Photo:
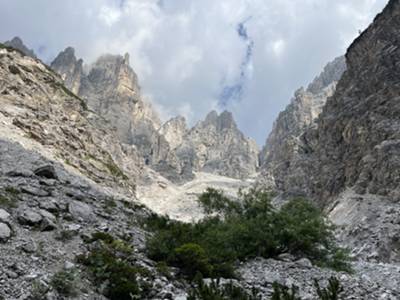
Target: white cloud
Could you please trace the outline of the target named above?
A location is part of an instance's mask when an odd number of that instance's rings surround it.
[[[102,53],[130,53],[132,66],[138,74],[143,92],[150,95],[165,117],[182,113],[192,123],[203,117],[211,109],[217,108],[218,99],[224,87],[239,85],[243,88],[241,102],[228,102],[228,108],[232,110],[241,128],[262,143],[279,111],[288,103],[294,90],[301,85],[306,85],[322,68],[328,61],[345,52],[346,47],[386,4],[388,0],[305,0],[301,1],[287,0],[163,0],[87,0],[83,1],[69,0],[60,1],[46,0],[27,1],[23,0],[2,0],[0,4],[0,40],[5,40],[17,35],[21,36],[31,48],[41,49],[40,56],[48,61],[67,46],[75,46],[77,55],[89,63]],[[238,25],[244,22],[248,40],[238,35]],[[247,57],[249,41],[255,43]],[[244,71],[244,79],[240,74]]]

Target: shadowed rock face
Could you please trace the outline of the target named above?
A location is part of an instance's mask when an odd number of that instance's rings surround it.
[[[289,146],[289,151],[279,151],[282,147],[274,148],[276,144],[268,142],[270,154],[266,156],[265,163],[274,175],[277,187],[285,192],[302,193],[315,198],[322,204],[347,188],[352,187],[359,193],[367,193],[388,196],[394,200],[400,200],[400,167],[399,163],[400,151],[400,86],[399,82],[400,68],[398,62],[400,58],[400,39],[398,33],[400,26],[400,1],[391,1],[381,14],[377,16],[373,23],[349,48],[346,55],[347,69],[338,83],[334,94],[327,101],[314,125],[308,127],[293,142],[297,151],[291,151],[295,147]],[[286,146],[291,139],[285,139],[285,125],[291,122],[282,121],[288,115],[284,113],[278,120],[268,141],[276,140]],[[319,85],[311,84],[309,90],[316,90]],[[282,153],[298,153],[281,158]],[[292,102],[290,109],[296,111]],[[302,122],[295,122],[302,127]]]
[[[75,52],[72,47],[68,47],[56,57],[56,58],[51,64],[51,68],[57,71],[61,75],[65,85],[74,93],[78,95],[80,90],[83,73],[83,60],[77,60],[75,56]]]
[[[26,47],[22,40],[18,37],[14,37],[12,40],[4,42],[5,45],[8,46],[12,47],[19,50],[26,55],[31,57],[33,58],[37,58],[33,50],[30,49]]]
[[[277,119],[274,123],[273,128],[260,154],[260,160],[262,177],[268,177],[273,178],[273,184],[280,190],[290,191],[292,193],[303,193],[305,187],[300,182],[306,174],[299,174],[300,171],[296,163],[303,160],[302,136],[309,128],[317,126],[315,122],[327,100],[335,92],[336,84],[346,67],[344,56],[337,58],[326,66],[321,74],[317,77],[313,81],[305,91],[303,87],[296,91],[294,97],[284,111],[280,113]],[[293,185],[292,178],[297,182]]]
[[[367,193],[390,196],[395,201],[400,201],[400,67],[400,38],[398,34],[400,27],[400,1],[390,1],[382,13],[378,15],[371,26],[350,46],[346,55],[348,69],[339,82],[334,96],[328,100],[318,122],[318,128],[315,134],[315,146],[311,147],[315,178],[312,187],[314,194],[324,199],[336,195],[345,188],[354,186],[358,193]]]

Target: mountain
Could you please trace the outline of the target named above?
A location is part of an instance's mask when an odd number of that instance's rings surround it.
[[[111,125],[116,127],[120,138],[123,143],[135,145],[142,157],[145,164],[173,182],[180,183],[193,179],[193,172],[203,171],[236,178],[245,178],[256,172],[258,163],[257,154],[258,150],[255,142],[245,137],[238,129],[230,113],[224,111],[220,116],[215,112],[211,112],[203,122],[199,122],[196,126],[189,130],[184,119],[179,116],[162,124],[151,104],[142,97],[137,77],[129,63],[129,55],[122,56],[116,55],[103,55],[90,65],[87,72],[84,71],[82,60],[77,59],[73,48],[68,47],[56,57],[50,66],[63,78],[65,85],[88,103],[88,107],[109,121]]]
[[[58,55],[52,63],[51,68],[58,72],[64,81],[65,85],[87,102],[89,108],[106,119],[110,124],[116,128],[119,138],[124,144],[135,145],[145,164],[156,170],[171,181],[180,181],[182,176],[181,167],[175,156],[170,150],[169,144],[162,135],[158,132],[161,125],[161,121],[149,102],[142,99],[137,76],[129,64],[129,55],[122,56],[118,55],[104,55],[100,57],[84,72],[82,59],[76,59],[74,48],[68,47]]]
[[[262,177],[267,178],[273,178],[273,184],[278,189],[288,191],[294,194],[300,193],[306,189],[300,182],[305,174],[300,175],[296,173],[299,171],[298,162],[302,163],[302,156],[305,149],[302,144],[302,136],[309,128],[317,126],[316,121],[322,110],[328,98],[334,94],[336,85],[346,68],[345,56],[337,58],[325,66],[323,72],[312,81],[307,89],[301,88],[296,91],[294,97],[284,111],[280,113],[277,119],[274,123],[273,128],[260,154],[260,160]],[[297,182],[292,183],[292,179]]]
[[[397,216],[400,211],[400,164],[400,119],[399,80],[400,40],[398,35],[400,10],[400,1],[391,0],[382,13],[377,16],[374,21],[350,46],[346,54],[346,62],[347,68],[338,82],[334,93],[328,98],[319,115],[311,125],[295,134],[294,143],[288,145],[287,136],[291,137],[291,128],[297,128],[290,123],[291,109],[287,110],[281,114],[268,141],[263,173],[267,175],[272,173],[276,189],[284,195],[302,195],[310,198],[327,212],[332,221],[341,228],[337,234],[353,252],[354,256],[370,261],[391,262],[400,262],[397,234],[400,230]],[[298,122],[302,128],[302,122]]]
[[[12,40],[4,42],[4,45],[11,47],[20,51],[24,54],[33,58],[37,58],[33,50],[26,47],[22,40],[18,37],[14,37]]]
[[[227,284],[226,291],[239,295],[241,287],[249,294],[255,292],[262,299],[270,299],[277,284],[298,286],[299,297],[304,300],[317,299],[314,277],[325,292],[330,278],[330,290],[334,289],[332,278],[337,278],[343,288],[339,299],[399,299],[400,271],[399,233],[400,229],[400,104],[398,79],[400,74],[400,0],[391,0],[385,9],[349,48],[345,58],[336,59],[305,89],[298,90],[288,107],[280,115],[260,156],[254,142],[240,132],[231,113],[213,111],[191,128],[178,116],[162,124],[147,100],[141,96],[137,77],[130,66],[128,56],[104,55],[89,66],[77,59],[71,47],[60,54],[50,67],[10,46],[0,45],[0,299],[128,299],[136,296],[142,299],[188,299],[196,284],[185,276],[186,272],[206,268],[216,258],[209,254],[221,250],[229,256],[234,255],[232,240],[241,239],[237,244],[244,251],[260,250],[266,258],[251,258],[233,263],[237,276],[233,279],[221,279],[207,288],[208,279],[197,289],[209,294],[220,285]],[[352,274],[325,268],[319,257],[312,261],[304,257],[303,248],[313,253],[315,242],[293,235],[292,229],[312,231],[314,222],[322,223],[325,217],[335,225],[335,237],[350,250]],[[194,227],[158,216],[155,211],[189,223],[204,217],[204,211],[194,199],[209,186],[226,190],[230,202],[215,201],[216,209],[231,209],[231,224],[215,215]],[[263,193],[261,200],[252,194],[243,200],[248,212],[240,217],[234,189],[251,187],[258,165],[258,157],[262,165],[258,179],[268,181],[277,194],[270,207]],[[279,211],[279,205],[295,195],[306,196],[323,210],[324,215],[300,202],[292,202],[289,210]],[[282,219],[293,228],[282,226],[272,231],[263,222],[266,218],[279,225]],[[224,224],[234,225],[235,238],[216,227]],[[247,245],[250,227],[261,240]],[[340,267],[342,252],[338,251],[331,262]],[[317,248],[322,254],[333,241],[333,237]],[[221,272],[232,272],[230,265],[221,260]],[[190,234],[200,235],[204,242],[193,243]],[[183,246],[175,247],[174,237],[182,238]],[[292,249],[285,244],[286,238],[295,242]],[[253,197],[260,201],[254,206],[248,206]],[[275,234],[281,237],[272,248]],[[318,216],[313,220],[303,216],[311,214]],[[172,260],[172,266],[166,266],[164,259]],[[157,208],[152,212],[144,204]],[[151,256],[155,249],[159,257]]]
[[[256,173],[258,162],[258,147],[254,141],[244,136],[237,126],[230,112],[225,111],[220,114],[212,110],[206,117],[204,121],[200,121],[182,137],[183,142],[177,149],[177,156],[183,161],[185,161],[192,166],[194,170],[212,173],[230,177],[244,179]]]
[[[21,54],[11,49],[2,49],[3,52],[7,51],[8,55],[2,57],[1,70],[2,83],[0,92],[2,101],[1,110],[3,121],[3,138],[9,138],[14,137],[23,140],[27,147],[37,148],[44,152],[50,152],[52,158],[65,165],[76,170],[96,182],[100,182],[104,185],[122,189],[129,194],[134,195],[135,182],[142,167],[139,157],[135,148],[126,146],[120,143],[115,134],[115,130],[100,117],[87,109],[85,101],[71,92],[64,86],[61,78],[47,66],[43,64],[38,60]]]

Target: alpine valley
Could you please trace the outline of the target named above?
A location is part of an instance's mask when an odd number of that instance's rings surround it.
[[[255,141],[243,134],[229,111],[213,111],[191,128],[182,115],[162,122],[151,101],[142,95],[138,77],[130,64],[129,55],[104,54],[91,64],[85,63],[71,46],[61,51],[48,66],[17,37],[0,45],[0,299],[49,299],[202,299],[206,300],[233,299],[400,299],[400,0],[390,0],[386,7],[349,47],[346,54],[331,61],[308,86],[295,91],[290,103],[278,116],[261,151]]]

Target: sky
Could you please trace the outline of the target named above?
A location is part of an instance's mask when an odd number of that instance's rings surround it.
[[[75,47],[77,57],[90,64],[100,55],[106,53],[120,54],[129,53],[131,65],[138,75],[143,95],[152,101],[164,120],[176,115],[184,115],[191,125],[203,118],[211,109],[232,111],[240,129],[248,136],[253,138],[262,146],[277,116],[290,101],[295,90],[302,86],[307,86],[322,70],[326,63],[343,54],[351,43],[372,21],[375,16],[387,4],[388,0],[158,0],[59,0],[0,0],[0,40],[4,41],[18,35],[44,61],[48,63],[62,50],[68,46]]]

